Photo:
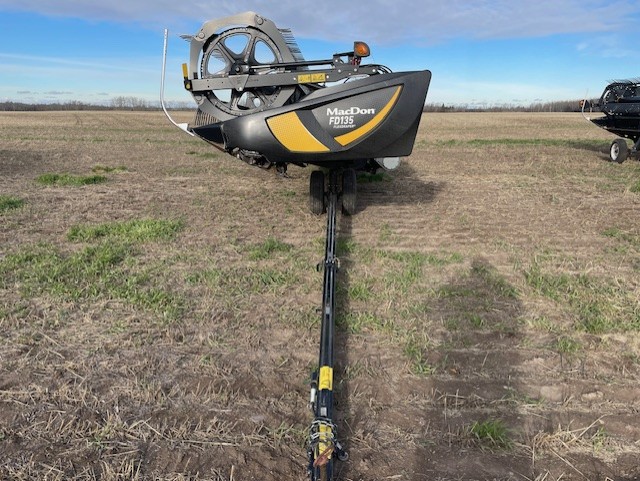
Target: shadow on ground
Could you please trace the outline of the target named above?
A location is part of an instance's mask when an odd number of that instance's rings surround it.
[[[512,451],[513,433],[522,431],[520,416],[515,407],[518,394],[518,376],[516,367],[522,362],[517,347],[524,337],[518,328],[518,320],[524,309],[513,287],[508,284],[486,260],[479,258],[472,262],[469,270],[438,290],[438,297],[426,300],[430,305],[430,317],[441,317],[444,329],[440,334],[439,345],[428,354],[431,365],[436,366],[435,372],[429,380],[434,394],[431,403],[422,407],[422,412],[415,412],[416,422],[428,427],[421,442],[414,454],[412,479],[465,480],[513,480],[531,476],[530,458]],[[473,426],[484,425],[489,426],[503,425],[506,429],[505,439],[492,439]]]
[[[397,206],[406,205],[425,204],[433,202],[446,184],[442,182],[426,182],[421,179],[416,171],[411,165],[404,163],[395,171],[389,172],[381,171],[374,175],[363,174],[359,176],[358,187],[358,200],[357,205],[358,213],[371,207],[390,205]]]

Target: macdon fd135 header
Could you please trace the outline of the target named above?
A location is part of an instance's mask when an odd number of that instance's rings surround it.
[[[370,53],[368,44],[354,41],[353,50],[334,54],[330,59],[309,61],[304,59],[290,31],[278,28],[273,22],[253,12],[205,22],[197,34],[183,37],[190,42],[190,60],[183,65],[184,88],[191,93],[197,105],[194,118],[190,124],[173,124],[250,164],[262,167],[274,166],[283,174],[289,164],[300,166],[314,165],[328,169],[340,169],[350,185],[355,170],[393,169],[399,165],[400,158],[409,155],[412,151],[431,77],[429,70],[393,73],[386,66],[361,63]],[[324,178],[319,170],[310,180],[312,209],[317,214],[325,211],[320,185],[324,188]],[[343,197],[343,211],[349,209],[350,199],[348,191]]]

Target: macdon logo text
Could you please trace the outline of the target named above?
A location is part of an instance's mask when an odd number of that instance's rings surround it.
[[[355,106],[347,109],[331,108],[327,108],[327,116],[350,115],[357,115],[376,114],[375,109],[371,108],[360,108]]]

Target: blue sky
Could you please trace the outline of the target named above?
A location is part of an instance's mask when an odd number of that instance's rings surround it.
[[[386,65],[394,71],[428,69],[434,74],[427,101],[433,103],[480,105],[521,104],[599,96],[609,79],[640,77],[640,3],[636,0],[548,0],[528,1],[506,0],[381,0],[358,3],[332,0],[316,2],[286,0],[266,1],[139,0],[100,2],[85,0],[0,0],[0,101],[45,102],[81,101],[107,103],[116,96],[131,96],[153,102],[158,100],[164,27],[170,29],[166,98],[173,101],[191,103],[191,96],[182,89],[181,63],[188,61],[188,44],[177,35],[196,33],[203,22],[253,9],[282,27],[291,28],[306,59],[330,58],[334,52],[347,50],[355,39],[368,41],[373,53],[369,61]]]

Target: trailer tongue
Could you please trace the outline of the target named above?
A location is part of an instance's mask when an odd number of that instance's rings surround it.
[[[348,457],[337,438],[337,430],[333,418],[333,387],[335,312],[335,303],[336,279],[338,267],[338,260],[336,256],[336,219],[339,191],[337,171],[331,171],[328,190],[326,240],[325,244],[323,294],[321,313],[321,330],[319,360],[319,369],[314,375],[311,383],[310,406],[314,414],[314,419],[311,425],[308,446],[309,465],[308,469],[311,480],[331,480],[332,476],[335,458],[345,461]]]

